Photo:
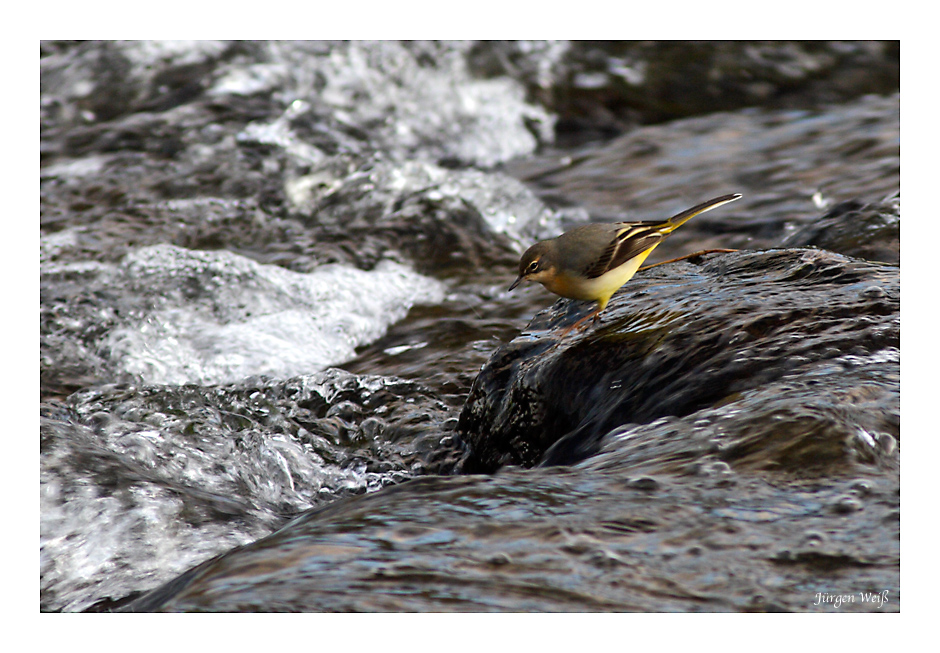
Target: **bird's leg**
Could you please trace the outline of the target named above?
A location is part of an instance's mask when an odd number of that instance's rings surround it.
[[[593,318],[593,324],[598,321],[601,310],[602,309],[598,308],[592,312],[578,320],[578,321],[569,327],[568,327],[560,334],[559,338],[564,338],[569,333],[584,324],[589,319]]]
[[[660,262],[642,267],[637,271],[643,271],[664,264],[671,263],[712,253],[732,253],[738,251],[734,249],[710,249],[696,252],[679,257]]]

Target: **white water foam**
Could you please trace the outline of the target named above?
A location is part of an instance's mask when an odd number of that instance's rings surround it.
[[[108,335],[111,360],[122,370],[149,384],[228,383],[253,375],[283,378],[314,372],[353,358],[357,347],[381,337],[392,323],[403,318],[413,305],[442,302],[445,290],[441,283],[391,261],[382,261],[371,272],[340,265],[326,265],[306,275],[275,266],[263,265],[226,251],[193,251],[169,245],[159,245],[132,252],[121,262],[126,282],[153,296],[152,307]]]

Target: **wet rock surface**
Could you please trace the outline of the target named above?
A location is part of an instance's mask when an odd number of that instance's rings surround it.
[[[579,318],[571,309],[589,307],[564,300],[532,322],[522,335],[496,352],[477,377],[461,416],[460,430],[473,448],[467,471],[494,471],[503,465],[570,464],[593,454],[599,439],[622,424],[646,424],[663,417],[685,417],[718,405],[742,418],[796,433],[805,428],[794,396],[781,403],[791,406],[794,414],[785,418],[779,401],[763,403],[750,398],[752,392],[764,392],[767,399],[801,386],[810,402],[820,395],[833,402],[827,419],[857,426],[871,418],[866,428],[896,439],[899,434],[899,394],[884,387],[899,375],[900,317],[899,269],[842,257],[825,251],[791,249],[774,251],[708,255],[703,261],[667,264],[640,274],[615,296],[597,325],[564,335],[564,330]],[[865,392],[871,386],[880,388],[874,407],[863,401],[856,415],[839,415],[852,407],[851,399],[841,406],[833,397]],[[864,368],[890,367],[892,373],[881,379],[845,373],[857,364]],[[840,438],[850,437],[854,426],[842,426]],[[815,456],[808,452],[801,464],[812,465]],[[828,416],[821,414],[816,417],[824,425]],[[747,410],[734,405],[745,401]]]
[[[471,49],[470,63],[483,75],[508,75],[523,82],[531,95],[558,115],[557,131],[561,141],[570,144],[587,139],[619,134],[638,124],[650,124],[750,106],[783,109],[818,107],[852,100],[863,94],[891,94],[899,85],[899,43],[881,41],[845,42],[745,41],[598,41],[551,45],[507,42]],[[531,57],[532,51],[548,50],[543,58]]]
[[[386,492],[305,515],[269,537],[199,567],[130,606],[137,610],[381,610],[766,611],[831,609],[831,586],[855,598],[846,610],[899,609],[899,269],[814,249],[730,254],[656,268],[639,277],[611,303],[599,326],[560,339],[555,336],[578,316],[567,301],[538,316],[522,335],[495,353],[476,379],[457,428],[472,451],[463,472],[490,471],[496,476],[413,480]]]
[[[857,598],[845,611],[897,610],[899,499],[896,485],[863,476],[811,481],[755,476],[733,479],[718,473],[690,485],[680,479],[606,474],[607,468],[578,467],[504,472],[491,477],[424,478],[306,515],[271,536],[198,567],[128,607],[140,611],[589,611],[824,611],[833,607],[816,597],[835,585]],[[889,586],[888,604],[863,602],[864,595]],[[851,501],[859,507],[849,513],[840,507]]]
[[[414,382],[333,371],[276,382],[258,378],[227,386],[103,386],[73,394],[66,406],[45,406],[41,419],[41,482],[43,490],[42,529],[46,532],[82,532],[82,541],[47,541],[42,548],[41,570],[50,588],[45,600],[69,610],[86,609],[93,603],[81,579],[90,575],[99,581],[93,596],[125,597],[139,592],[142,577],[169,577],[218,552],[262,537],[301,512],[342,498],[375,491],[416,475],[452,473],[464,453],[453,436],[455,400]]]
[[[900,265],[900,196],[887,198],[881,202],[864,203],[858,200],[852,200],[840,203],[812,224],[807,225],[785,239],[783,244],[790,247],[810,245],[864,259]]]
[[[798,229],[815,223],[821,213],[841,202],[854,201],[869,204],[883,203],[898,193],[900,180],[900,105],[898,96],[869,96],[821,110],[760,111],[752,109],[710,114],[636,129],[608,142],[561,152],[550,151],[506,164],[507,171],[530,184],[540,198],[552,206],[576,205],[588,210],[593,221],[657,219],[691,206],[717,189],[744,194],[744,201],[696,218],[674,233],[653,255],[667,259],[663,246],[689,248],[689,241],[708,244],[702,248],[771,248]]]
[[[899,358],[897,317],[900,147],[895,43],[692,44],[695,57],[683,62],[670,43],[206,42],[48,42],[41,45],[40,149],[41,610],[139,610],[837,610],[826,597],[851,593],[859,598],[838,610],[899,610]],[[727,211],[698,217],[658,247],[650,263],[709,247],[750,250],[654,268],[631,281],[595,328],[559,341],[556,327],[575,321],[585,304],[554,301],[538,287],[506,294],[522,248],[587,220],[661,219],[708,197],[737,190],[746,196]],[[700,80],[703,61],[713,82],[677,118],[664,95],[676,76]],[[635,393],[600,365],[633,362]],[[513,367],[554,379],[527,387]],[[558,417],[540,432],[541,409]],[[886,591],[887,604],[862,600]]]

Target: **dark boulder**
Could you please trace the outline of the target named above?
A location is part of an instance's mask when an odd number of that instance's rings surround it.
[[[615,296],[598,325],[560,336],[586,309],[585,304],[564,300],[535,317],[526,332],[496,352],[477,377],[457,427],[473,449],[465,471],[490,473],[504,465],[570,464],[597,452],[605,435],[625,425],[644,425],[666,417],[682,417],[736,402],[750,393],[782,382],[810,384],[789,406],[798,413],[804,396],[814,395],[813,384],[829,392],[858,390],[873,382],[845,374],[844,367],[869,356],[889,357],[898,368],[899,332],[899,269],[818,250],[794,249],[726,254],[656,268],[639,275]],[[898,437],[897,377],[883,380],[888,410],[867,429]],[[752,405],[747,414],[753,429],[771,428],[783,405],[757,419]]]

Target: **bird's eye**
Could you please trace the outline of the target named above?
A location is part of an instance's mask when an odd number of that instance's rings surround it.
[[[539,269],[540,262],[537,260],[533,261],[527,266],[526,271],[527,274],[531,274],[537,272]]]

